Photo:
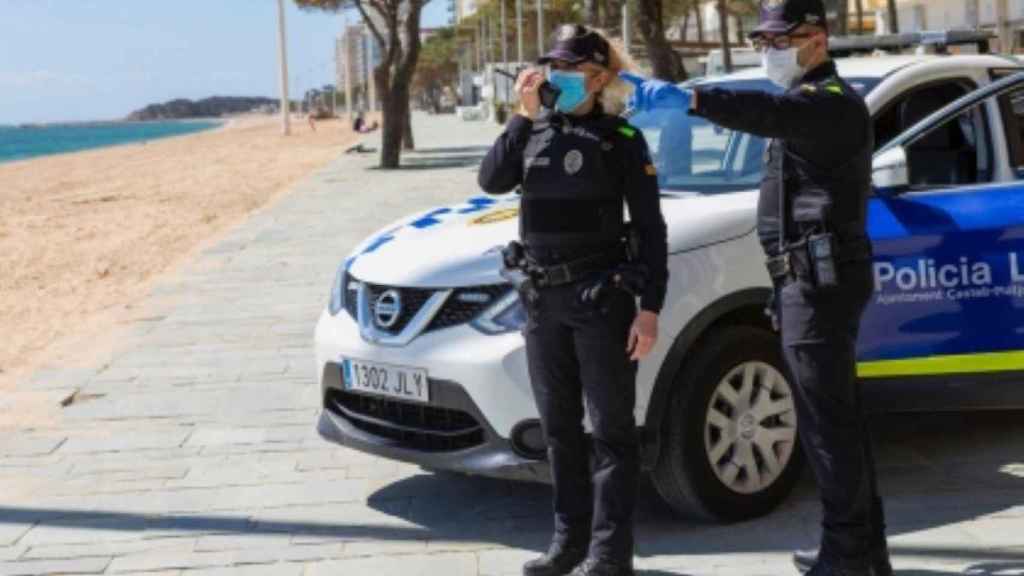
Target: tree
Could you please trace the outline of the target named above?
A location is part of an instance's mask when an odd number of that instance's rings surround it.
[[[703,44],[705,40],[704,25],[703,16],[701,13],[701,5],[700,0],[692,0],[692,9],[695,15],[696,26],[697,30],[697,43]]]
[[[653,76],[667,81],[674,82],[685,80],[687,76],[680,57],[672,48],[665,35],[665,22],[663,0],[638,0],[639,7],[638,22],[639,29],[644,40],[648,56],[651,63]]]
[[[403,142],[408,150],[413,147],[410,104],[411,86],[421,48],[420,33],[420,17],[425,0],[294,0],[300,8],[335,12],[353,6],[359,11],[365,24],[371,32],[382,54],[382,61],[373,71],[374,83],[383,106],[382,143],[380,163],[381,168],[399,168]]]
[[[842,36],[846,35],[848,31],[849,0],[826,0],[825,4],[827,12],[834,14],[834,18],[828,23],[830,29],[834,34]]]
[[[723,56],[723,63],[724,69],[727,73],[732,72],[733,68],[731,51],[729,39],[729,27],[728,18],[729,14],[728,5],[726,0],[718,0],[717,8],[719,19],[719,30]]]
[[[888,32],[891,34],[895,34],[899,33],[898,14],[896,4],[896,0],[888,0],[887,4],[888,6],[889,21]]]
[[[439,108],[441,95],[445,87],[451,87],[457,82],[458,66],[457,41],[454,27],[448,27],[441,29],[423,44],[420,58],[418,62],[413,87],[414,92],[433,109]]]
[[[601,0],[601,15],[600,26],[610,33],[617,33],[621,34],[621,21],[622,8],[626,0]]]
[[[857,19],[857,34],[864,34],[864,13],[863,0],[855,0],[855,4]]]
[[[600,20],[600,15],[599,13],[600,5],[597,0],[583,0],[583,10],[584,22],[589,26],[597,26]]]

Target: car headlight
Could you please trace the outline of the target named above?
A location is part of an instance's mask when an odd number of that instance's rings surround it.
[[[344,265],[338,267],[334,281],[332,285],[328,308],[329,313],[333,316],[337,315],[345,306],[345,300],[347,289],[347,271]]]
[[[525,324],[527,319],[526,312],[516,290],[511,290],[470,323],[473,327],[486,334],[493,335],[516,331],[520,330]]]

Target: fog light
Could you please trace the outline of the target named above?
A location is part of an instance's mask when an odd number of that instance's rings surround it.
[[[528,420],[518,423],[513,429],[511,435],[511,444],[514,451],[521,456],[535,460],[545,460],[547,452],[547,447],[540,424],[539,420]]]

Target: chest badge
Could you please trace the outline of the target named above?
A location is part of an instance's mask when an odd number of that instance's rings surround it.
[[[566,174],[573,175],[580,171],[584,163],[583,154],[578,150],[570,150],[564,158],[564,167]]]

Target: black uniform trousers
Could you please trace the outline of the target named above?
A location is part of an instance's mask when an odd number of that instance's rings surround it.
[[[634,418],[636,363],[630,360],[626,351],[628,332],[636,314],[636,305],[632,296],[620,289],[610,289],[600,306],[580,302],[579,294],[582,287],[594,282],[585,282],[538,289],[538,297],[531,304],[523,294],[529,317],[524,331],[530,378],[547,443],[553,483],[555,540],[572,545],[589,546],[590,556],[631,566],[633,547],[633,515],[638,474],[638,441]],[[584,401],[592,424],[592,434],[589,440],[583,431]]]
[[[777,288],[776,301],[779,311],[784,355],[793,383],[802,446],[818,483],[824,512],[821,552],[823,558],[853,568],[865,567],[870,547],[884,545],[885,520],[878,492],[872,449],[863,411],[860,385],[856,378],[855,348],[861,316],[873,291],[870,261],[848,262],[840,266],[840,286],[832,288],[817,288],[808,279],[798,278],[782,282]]]

